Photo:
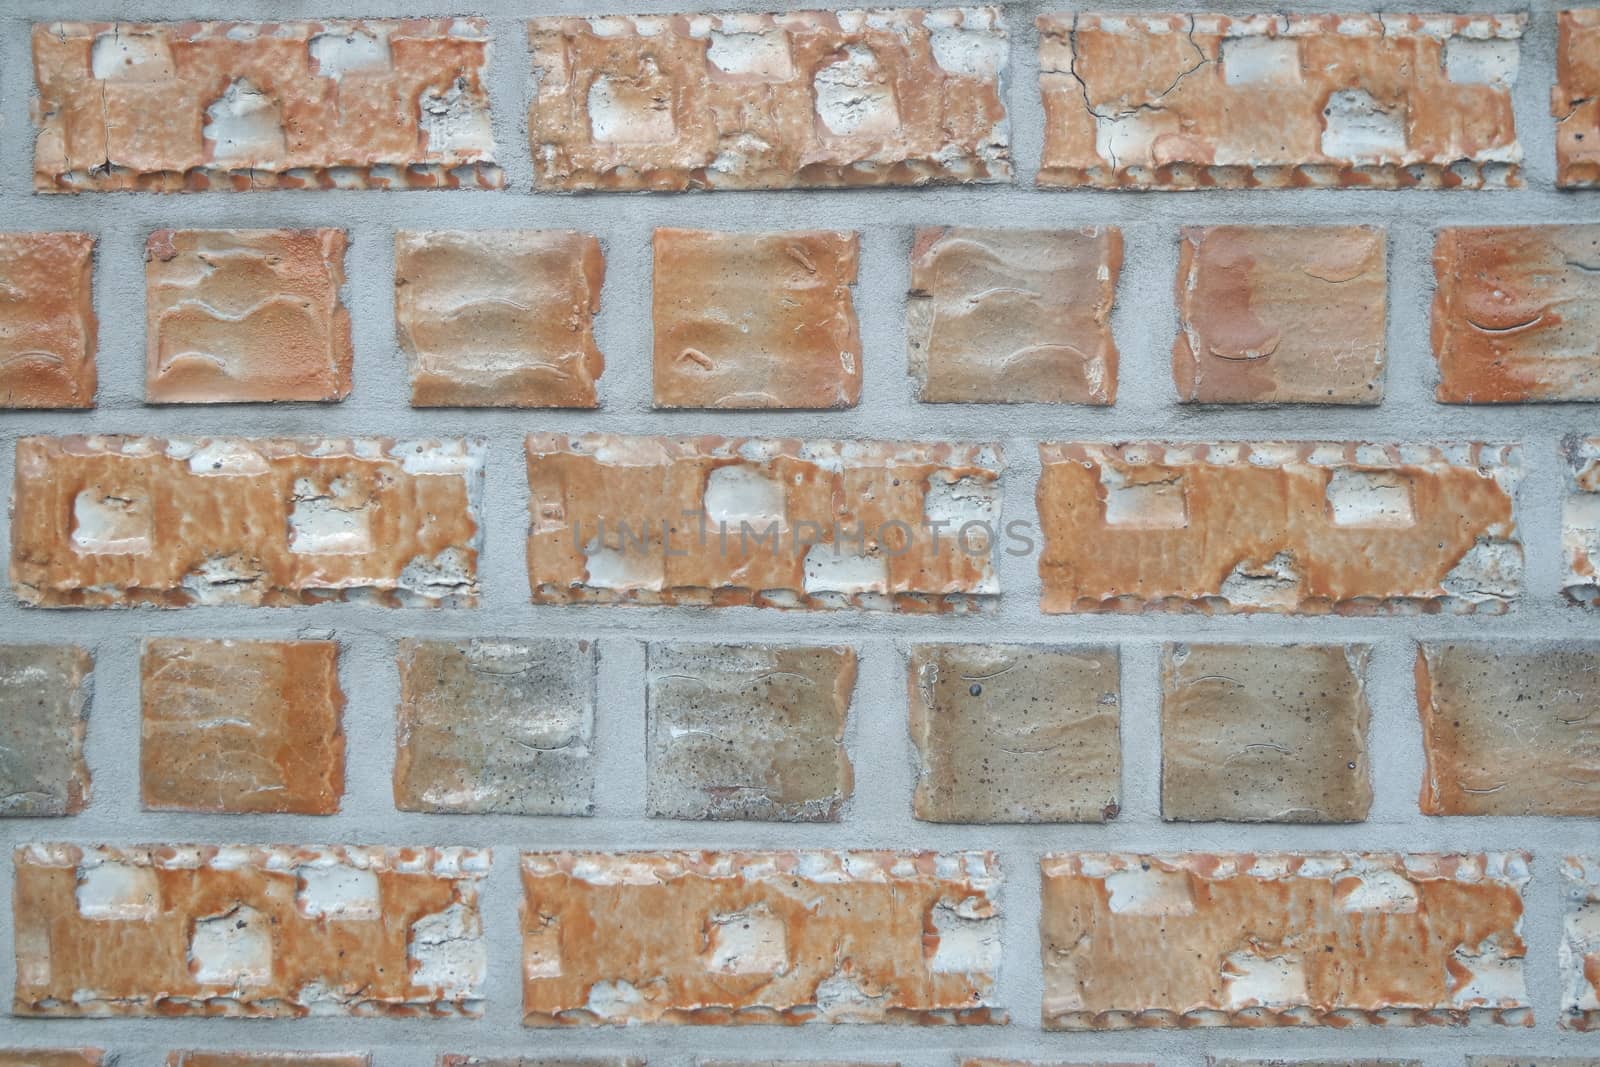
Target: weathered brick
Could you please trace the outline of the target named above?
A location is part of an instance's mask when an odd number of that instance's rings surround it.
[[[917,758],[913,805],[916,818],[932,822],[982,823],[1103,822],[1119,814],[1120,762],[1119,656],[1115,648],[1080,648],[1033,645],[949,644],[914,646],[908,665],[909,724]]]
[[[1600,856],[1567,856],[1562,865],[1564,880],[1564,935],[1559,952],[1562,979],[1561,1026],[1565,1029],[1584,1031],[1600,1030]]]
[[[166,1067],[371,1067],[371,1054],[269,1051],[257,1052],[222,1052],[195,1050],[178,1050],[167,1054]]]
[[[1364,690],[1370,645],[1175,644],[1164,647],[1162,665],[1162,814],[1166,820],[1307,823],[1361,822],[1367,817],[1373,795],[1366,743],[1370,712]]]
[[[1436,286],[1432,310],[1432,346],[1439,370],[1436,398],[1445,403],[1501,403],[1600,400],[1600,240],[1600,225],[1451,228],[1439,233],[1434,254]]]
[[[1302,442],[1042,444],[1038,508],[1045,543],[1039,563],[1046,612],[1167,610],[1371,614],[1423,611],[1505,611],[1519,593],[1523,560],[1512,507],[1521,460],[1517,448],[1482,444],[1378,444]]]
[[[662,16],[533,19],[529,27],[535,86],[528,122],[538,189],[731,189],[889,185],[1010,180],[1009,126],[1000,82],[1008,61],[1008,40],[999,7],[930,10],[896,9]]]
[[[1045,139],[1039,185],[1145,189],[1454,186],[1471,187],[1515,185],[1522,152],[1516,138],[1511,96],[1526,15],[1511,15],[1102,15],[1082,13],[1040,15],[1040,85],[1045,107]]]
[[[88,409],[95,404],[97,327],[92,295],[94,235],[68,232],[0,233],[0,408],[25,409],[50,408]]]
[[[341,400],[350,393],[353,354],[349,313],[340,300],[346,237],[337,229],[309,230],[159,230],[150,235],[146,243],[147,323],[146,400],[152,403],[202,403]]]
[[[484,638],[441,640],[407,639],[399,641],[398,661],[401,687],[393,784],[396,807],[409,811],[551,815],[589,815],[593,809],[596,645],[591,640]]]
[[[141,798],[145,809],[217,813],[287,813],[324,815],[338,812],[344,789],[345,739],[342,730],[343,694],[337,677],[339,645],[332,640],[246,641],[182,638],[145,640],[141,665]]]
[[[993,554],[1001,503],[1000,450],[994,445],[774,439],[628,437],[606,434],[532,434],[527,439],[531,526],[527,565],[535,602],[730,605],[821,608],[859,607],[915,611],[981,610],[999,592]]]
[[[97,1048],[54,1049],[36,1048],[0,1048],[0,1067],[102,1067],[106,1059],[105,1051]]]
[[[1566,495],[1563,506],[1562,542],[1565,559],[1564,594],[1571,602],[1593,608],[1600,607],[1600,578],[1595,571],[1600,565],[1600,437],[1581,438],[1571,437],[1562,442],[1561,449],[1567,463]]]
[[[911,288],[907,304],[908,364],[922,402],[1113,404],[1117,388],[1118,352],[1109,323],[1123,258],[1122,232],[1114,227],[1088,227],[1076,230],[1025,230],[931,227],[917,229],[911,255]]]
[[[859,239],[857,233],[830,231],[739,233],[663,228],[654,231],[653,323],[654,327],[654,406],[658,408],[811,409],[854,407],[860,396],[862,347],[851,292],[858,271]]]
[[[479,18],[307,22],[40,23],[33,26],[33,60],[38,92],[32,111],[39,131],[35,146],[35,189],[44,192],[127,189],[152,191],[500,186],[503,178],[494,162],[487,90],[483,80],[489,42],[486,23]]]
[[[83,810],[89,798],[90,772],[83,755],[93,664],[91,655],[78,646],[0,645],[0,817],[73,815]]]
[[[853,786],[852,768],[843,741],[856,675],[856,653],[850,647],[652,643],[647,646],[647,811],[651,816],[686,819],[747,819],[804,822],[835,821]]]
[[[1183,228],[1177,284],[1180,323],[1173,349],[1173,375],[1181,401],[1204,403],[1378,404],[1382,399],[1387,313],[1386,237],[1383,231],[1368,227],[1220,226]]]
[[[477,885],[489,867],[489,853],[472,849],[171,845],[144,849],[44,844],[21,846],[15,852],[16,1014],[32,1016],[241,1016],[372,1015],[431,1017],[480,1014],[486,955],[477,902]]]
[[[1047,1029],[1110,1029],[1162,1027],[1458,1023],[1478,1019],[1532,1026],[1532,1011],[1523,978],[1522,889],[1530,877],[1526,853],[1458,855],[1267,852],[1217,855],[1056,854],[1044,857],[1041,932],[1044,975],[1043,1022]],[[1161,967],[1130,967],[1129,960],[1163,960]]]
[[[1552,90],[1552,113],[1556,119],[1557,184],[1565,188],[1600,188],[1600,9],[1562,11],[1557,14],[1558,42],[1555,85]]]
[[[524,1017],[527,1025],[818,1023],[1003,1023],[1005,1014],[990,1001],[1000,954],[999,867],[992,853],[785,851],[745,852],[523,853]]]
[[[13,497],[11,580],[24,604],[49,607],[186,606],[197,604],[278,605],[352,599],[391,605],[469,605],[476,602],[483,445],[472,440],[399,442],[384,438],[187,438],[68,436],[19,439]]]
[[[598,408],[596,384],[604,369],[604,359],[594,340],[593,319],[600,307],[605,261],[597,238],[568,230],[399,232],[395,239],[395,316],[398,341],[408,355],[413,407]]]

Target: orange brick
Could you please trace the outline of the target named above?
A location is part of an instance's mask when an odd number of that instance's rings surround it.
[[[1043,186],[1159,189],[1316,187],[1499,186],[1515,185],[1522,152],[1516,138],[1511,95],[1526,15],[1103,15],[1045,14],[1038,18],[1045,140],[1038,181]]]
[[[97,325],[92,296],[94,236],[82,233],[0,233],[0,408],[92,408],[95,402]]]
[[[524,1022],[535,1026],[658,1023],[981,1023],[1006,1021],[990,999],[1000,954],[997,862],[991,853],[785,851],[781,852],[523,853]]]
[[[1521,462],[1516,448],[1478,444],[1447,445],[1285,442],[1187,444],[1142,442],[1123,444],[1041,444],[1042,471],[1036,498],[1045,544],[1038,563],[1046,612],[1170,610],[1362,614],[1449,610],[1502,612],[1520,592],[1522,556],[1512,505]]]
[[[269,1051],[265,1052],[233,1052],[191,1051],[172,1051],[166,1058],[166,1067],[371,1067],[371,1054],[322,1053]]]
[[[1565,1029],[1584,1031],[1600,1031],[1600,855],[1567,856],[1562,863],[1564,898],[1564,937],[1559,952],[1563,986],[1561,1026]]]
[[[346,237],[340,229],[311,230],[163,230],[152,233],[146,243],[147,325],[146,400],[152,403],[200,403],[342,400],[351,390],[352,345],[349,313],[340,300]]]
[[[487,89],[483,80],[489,42],[486,23],[479,18],[306,22],[39,23],[32,31],[36,97],[35,189],[42,192],[129,189],[150,191],[499,186],[504,179],[494,161]]]
[[[1565,188],[1600,188],[1600,9],[1561,11],[1557,16],[1559,38],[1556,65],[1556,84],[1552,90],[1552,114],[1556,117],[1557,184]]]
[[[49,607],[184,606],[199,604],[282,605],[354,598],[391,606],[475,603],[483,446],[473,440],[396,442],[385,438],[161,438],[68,436],[22,438],[17,443],[12,515],[11,581],[24,604]]]
[[[311,1015],[441,1016],[480,1013],[487,956],[478,910],[477,885],[488,869],[489,853],[472,849],[168,845],[142,849],[42,844],[21,846],[14,852],[17,981],[13,1011],[24,1016],[187,1016],[296,1017]]]
[[[1567,491],[1563,506],[1562,546],[1565,559],[1564,594],[1570,602],[1592,608],[1600,607],[1600,578],[1596,575],[1600,562],[1600,437],[1581,438],[1571,437],[1562,442],[1561,449],[1567,464]]]
[[[1071,1030],[1167,1027],[1458,1023],[1481,1017],[1509,1025],[1532,1025],[1532,1011],[1523,977],[1522,890],[1529,878],[1529,857],[1521,852],[1466,855],[1269,853],[1153,855],[1072,853],[1048,855],[1042,860],[1043,1023],[1047,1029]],[[1129,960],[1161,960],[1160,967],[1129,967]]]
[[[1003,17],[996,6],[938,10],[802,11],[780,13],[535,18],[529,25],[535,89],[527,123],[539,189],[730,189],[907,185],[1010,180],[1009,130],[1001,80],[1009,54]]]

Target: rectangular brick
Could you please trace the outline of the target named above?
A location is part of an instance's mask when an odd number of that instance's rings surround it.
[[[1561,1024],[1562,1029],[1582,1031],[1600,1031],[1600,856],[1567,856],[1561,865],[1564,882],[1564,910],[1563,939],[1559,951],[1562,983]]]
[[[42,844],[21,846],[14,852],[17,981],[13,1011],[25,1016],[213,1016],[281,1018],[326,1015],[433,1017],[480,1014],[487,956],[477,903],[478,884],[489,867],[489,852],[455,848],[164,845],[150,848]]]
[[[1565,559],[1563,592],[1570,602],[1592,608],[1600,607],[1600,578],[1595,571],[1600,564],[1600,437],[1568,437],[1561,442],[1561,452],[1567,463],[1566,493],[1563,505],[1562,548]]]
[[[1046,1030],[1098,1030],[1154,1027],[1457,1024],[1476,1019],[1531,1027],[1533,1013],[1523,979],[1522,890],[1529,878],[1529,857],[1522,853],[1458,854],[1263,853],[1154,855],[1067,853],[1044,857],[1041,932],[1044,974],[1043,1021]],[[1129,960],[1163,961],[1153,967],[1129,966]]]
[[[32,39],[36,85],[34,187],[41,192],[132,189],[158,191],[501,186],[504,177],[494,163],[485,72],[489,39],[484,19],[454,18],[307,22],[63,22],[35,24]]]
[[[73,645],[0,645],[0,817],[75,815],[88,804],[91,775],[83,754],[92,684],[93,659],[87,650]]]
[[[347,239],[342,230],[158,230],[146,242],[146,400],[150,403],[203,403],[342,400],[350,394],[353,354],[349,313],[340,299]]]
[[[330,640],[249,641],[181,638],[145,640],[141,664],[141,799],[145,809],[214,813],[289,813],[326,816],[338,812],[344,790],[345,738],[341,727],[345,699],[338,680],[338,643]]]
[[[162,438],[122,436],[24,437],[17,442],[12,514],[11,581],[23,604],[51,607],[282,605],[349,599],[388,605],[470,605],[476,602],[483,447],[472,440],[399,442],[386,438]]]
[[[0,233],[0,409],[94,408],[97,379],[96,358],[98,325],[93,304],[93,261],[96,238],[92,234],[64,232]]]
[[[180,1050],[169,1053],[166,1059],[166,1067],[370,1067],[372,1058],[370,1054],[268,1051],[258,1052],[223,1052],[192,1050]]]
[[[991,999],[1000,952],[999,869],[993,853],[785,851],[755,852],[523,853],[524,1022],[537,1026],[608,1024],[986,1023],[1006,1021]]]
[[[1038,181],[1042,186],[1156,189],[1335,187],[1502,187],[1516,184],[1522,150],[1516,138],[1511,96],[1526,15],[1309,14],[1244,16],[1164,14],[1110,15],[1045,14],[1038,18],[1045,140]]]
[[[1557,15],[1558,37],[1555,84],[1551,96],[1552,113],[1556,120],[1557,184],[1564,188],[1600,188],[1600,9],[1560,11]]]
[[[0,1067],[102,1067],[106,1060],[105,1051],[97,1048],[77,1048],[73,1049],[51,1048],[0,1048]]]
[[[1432,310],[1432,347],[1440,374],[1435,397],[1445,403],[1504,403],[1600,400],[1600,238],[1600,225],[1451,228],[1439,232],[1434,253],[1436,287]]]
[[[999,7],[956,8],[537,18],[528,24],[535,86],[527,125],[534,156],[536,188],[554,190],[652,190],[899,186],[952,182],[1010,181],[1009,125],[1001,84],[1008,60],[1008,37]]]
[[[1041,444],[1042,470],[1036,498],[1045,543],[1039,562],[1045,612],[1180,610],[1366,615],[1442,610],[1504,612],[1520,593],[1522,557],[1513,508],[1521,458],[1516,447],[1469,443],[1441,445],[1298,442]]]
[[[835,409],[855,406],[860,396],[862,347],[851,290],[857,279],[860,237],[853,232],[819,231],[741,233],[661,228],[654,230],[653,326],[654,330],[653,401],[655,408],[761,409]]]
[[[908,365],[921,401],[936,403],[1065,403],[1109,405],[1115,402],[1119,354],[1111,331],[1110,318],[1123,260],[1123,236],[1117,227],[1087,227],[1075,230],[1022,230],[957,227],[917,228],[911,255],[911,286],[907,303]]]
[[[926,612],[983,609],[999,591],[993,556],[1001,502],[1001,453],[995,445],[775,439],[629,437],[607,434],[531,434],[526,443],[531,497],[528,566],[534,602],[662,604],[828,608],[856,607]]]
[[[1383,399],[1387,312],[1386,234],[1371,227],[1217,226],[1183,228],[1177,284],[1180,323],[1173,349],[1173,375],[1181,401],[1212,404],[1237,403],[1377,404]]]

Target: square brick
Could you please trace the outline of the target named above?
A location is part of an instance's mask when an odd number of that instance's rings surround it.
[[[0,233],[0,408],[23,409],[57,408],[90,409],[95,404],[97,323],[92,296],[94,237],[88,233]]]
[[[0,817],[75,815],[87,805],[90,776],[83,754],[93,661],[87,650],[74,646],[0,645]]]

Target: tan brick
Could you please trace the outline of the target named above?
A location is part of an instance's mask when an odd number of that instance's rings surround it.
[[[56,1049],[34,1048],[0,1048],[0,1067],[100,1067],[106,1060],[105,1051],[97,1048]]]
[[[399,232],[395,239],[395,316],[398,341],[408,355],[413,407],[598,408],[596,385],[605,364],[594,338],[593,320],[600,307],[605,261],[597,238],[568,230]]]
[[[1080,648],[1033,645],[947,644],[914,646],[908,660],[909,724],[918,762],[913,804],[916,818],[930,822],[983,823],[1105,822],[1119,814],[1120,760],[1119,658],[1116,648]]]
[[[1583,1031],[1600,1031],[1600,856],[1567,856],[1561,865],[1564,881],[1564,936],[1559,952],[1562,982],[1561,1025],[1563,1029]]]
[[[22,846],[15,851],[16,1014],[31,1016],[191,1016],[300,1017],[310,1015],[448,1016],[480,1014],[486,955],[476,890],[490,863],[487,851],[452,848],[164,845],[146,849],[39,844]]]
[[[1563,505],[1562,545],[1565,558],[1564,595],[1573,603],[1593,608],[1600,607],[1600,579],[1595,571],[1600,565],[1600,437],[1570,437],[1562,441],[1561,450],[1567,464],[1566,494]]]
[[[593,809],[596,646],[591,640],[486,638],[436,640],[400,639],[398,658],[401,688],[393,782],[396,808],[407,811],[549,815],[589,815]]]
[[[843,646],[689,644],[651,642],[647,647],[647,811],[650,816],[685,819],[736,819],[805,822],[835,822],[853,787],[852,769],[843,740],[856,677],[856,652]]]
[[[340,229],[311,230],[163,230],[152,233],[146,243],[147,325],[146,400],[152,403],[204,403],[341,400],[350,394],[353,355],[349,314],[340,299],[346,238]]]
[[[475,604],[483,446],[473,440],[397,442],[387,438],[179,438],[70,436],[19,439],[13,494],[11,576],[14,592],[25,604],[48,607],[185,606],[198,604],[281,605],[351,599],[390,605]]]
[[[1444,445],[1293,442],[1197,443],[1042,444],[1038,510],[1045,542],[1039,563],[1046,612],[1170,610],[1364,615],[1424,611],[1505,611],[1519,593],[1523,558],[1512,506],[1521,463],[1517,448],[1473,443]]]
[[[1154,855],[1070,853],[1044,857],[1041,932],[1044,975],[1043,1022],[1046,1029],[1072,1030],[1210,1026],[1409,1025],[1465,1022],[1472,1019],[1532,1026],[1532,1009],[1523,980],[1522,891],[1530,875],[1524,853],[1456,854],[1267,853]],[[1163,961],[1155,967],[1128,966],[1130,960]]]
[[[1000,954],[999,867],[993,853],[785,851],[745,852],[523,853],[524,1011],[528,1026],[612,1024],[985,1023],[1006,1021],[991,999]]]
[[[1183,228],[1177,286],[1180,323],[1173,349],[1173,375],[1181,401],[1202,403],[1378,404],[1382,399],[1387,313],[1386,237],[1383,231],[1368,227],[1217,226]]]
[[[1307,823],[1361,822],[1366,818],[1374,795],[1366,745],[1370,711],[1364,691],[1370,645],[1175,644],[1164,647],[1162,662],[1162,814],[1166,820]]]
[[[309,22],[37,23],[33,29],[36,139],[34,185],[40,192],[128,189],[151,191],[501,186],[503,178],[494,162],[485,71],[489,38],[484,19],[456,18]]]
[[[1123,259],[1122,231],[1114,227],[1088,227],[1075,230],[1021,230],[931,227],[917,229],[911,255],[911,288],[907,304],[908,364],[922,402],[1113,404],[1117,388],[1118,351],[1110,329],[1110,317]]]
[[[88,409],[95,405],[97,330],[92,294],[95,236],[83,233],[0,233],[0,408],[23,409],[54,408]]]
[[[90,772],[83,755],[93,668],[92,656],[84,648],[68,645],[0,645],[0,817],[75,815],[89,803]]]
[[[992,553],[1000,509],[1000,452],[994,445],[736,439],[533,434],[527,440],[531,527],[527,562],[535,602],[730,605],[821,608],[860,607],[926,612],[982,609],[999,593]]]
[[[167,1067],[371,1067],[371,1054],[269,1051],[259,1052],[222,1052],[191,1050],[180,1050],[169,1053],[166,1060]]]
[[[1516,138],[1511,97],[1525,15],[1211,15],[1149,14],[1134,15],[1046,14],[1038,18],[1045,139],[1039,185],[1150,189],[1334,187],[1471,187],[1515,185],[1522,152]]]
[[[1552,90],[1552,113],[1556,119],[1557,185],[1566,188],[1600,188],[1600,9],[1562,11],[1557,14],[1558,42],[1555,85]]]
[[[999,7],[925,10],[916,9],[535,19],[529,25],[535,87],[527,124],[539,189],[731,189],[903,185],[1010,180],[1009,129],[1001,81],[1008,59],[1008,41]]]
[[[860,239],[855,233],[831,231],[739,233],[663,228],[654,231],[653,323],[654,327],[654,406],[658,408],[815,409],[854,407],[860,396],[862,348],[851,290],[857,278]]]
[[[322,815],[337,813],[344,790],[345,739],[341,728],[345,700],[337,676],[339,645],[333,641],[245,641],[182,638],[145,640],[141,665],[141,797],[144,809],[216,813],[286,813]]]

